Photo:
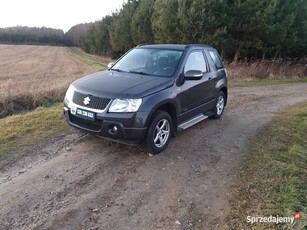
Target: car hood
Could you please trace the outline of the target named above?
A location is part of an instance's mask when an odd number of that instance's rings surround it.
[[[76,90],[85,94],[89,94],[101,97],[110,98],[141,98],[154,93],[160,91],[173,85],[173,79],[164,77],[150,76],[143,75],[130,73],[107,70],[90,75],[73,82],[73,86],[77,89]]]

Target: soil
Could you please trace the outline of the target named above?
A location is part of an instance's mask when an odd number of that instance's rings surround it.
[[[67,126],[67,132],[38,145],[20,149],[11,155],[9,159],[0,166],[0,229],[219,229],[223,223],[227,205],[227,196],[230,191],[230,187],[237,179],[238,167],[246,155],[249,144],[257,132],[276,114],[290,105],[307,100],[307,83],[256,87],[230,87],[229,92],[229,100],[223,117],[218,120],[208,119],[180,133],[172,140],[166,151],[154,156],[136,146],[128,146],[116,143],[81,132]]]

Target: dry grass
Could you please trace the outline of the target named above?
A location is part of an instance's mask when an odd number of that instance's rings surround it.
[[[307,60],[302,60],[298,63],[294,63],[289,61],[283,61],[277,60],[275,61],[265,61],[245,62],[241,62],[236,64],[230,63],[225,65],[227,69],[229,74],[229,78],[232,80],[263,79],[273,79],[288,78],[292,78],[296,79],[299,78],[303,78],[307,76]]]
[[[81,48],[77,48],[78,51],[82,54],[100,61],[110,63],[110,62],[114,62],[115,60],[109,57],[105,56],[101,56],[93,54],[85,53]]]
[[[77,58],[67,53],[67,48],[63,47],[23,45],[0,45],[0,117],[11,114],[17,111],[36,108],[36,107],[57,101],[62,100],[65,92],[69,84],[76,79],[89,74],[99,71],[97,67],[88,65]]]

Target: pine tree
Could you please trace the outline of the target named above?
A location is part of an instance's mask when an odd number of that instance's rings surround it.
[[[155,42],[162,43],[180,43],[177,41],[181,38],[179,36],[177,27],[179,23],[179,20],[177,16],[178,8],[178,1],[176,0],[156,0],[156,1],[154,5],[154,11],[152,19],[152,27],[153,29]]]
[[[134,46],[135,45],[133,42],[131,31],[131,26],[132,18],[137,7],[139,2],[136,0],[129,0],[125,3],[115,19],[113,25],[113,30],[109,32],[111,32],[111,41],[112,47],[115,51],[120,52],[124,52],[128,50]]]
[[[154,9],[153,8],[155,1],[156,0],[141,0],[132,18],[131,27],[131,32],[134,44],[149,43],[153,43],[154,41],[154,36],[152,28],[152,17]]]

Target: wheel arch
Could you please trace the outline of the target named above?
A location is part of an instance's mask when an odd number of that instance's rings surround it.
[[[164,111],[170,114],[170,115],[172,119],[173,127],[173,129],[174,131],[176,126],[177,128],[177,112],[175,104],[169,101],[167,101],[160,104],[159,104],[152,109],[149,114],[146,121],[145,125],[148,126],[150,121],[151,121],[155,112],[159,110]]]

